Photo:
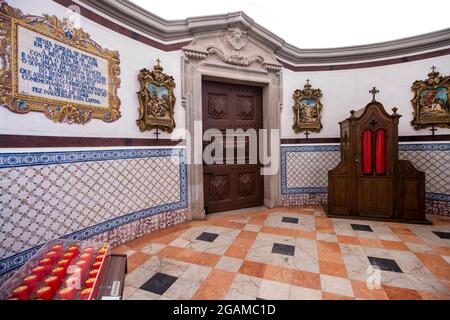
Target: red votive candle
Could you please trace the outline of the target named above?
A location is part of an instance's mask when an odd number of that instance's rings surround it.
[[[103,262],[98,261],[96,262],[92,265],[92,267],[95,271],[96,270],[100,268],[102,263]]]
[[[77,291],[76,289],[72,288],[64,288],[59,291],[58,294],[60,300],[73,300],[75,295]]]
[[[59,288],[61,284],[61,281],[59,277],[55,276],[51,276],[44,280],[44,282],[46,286],[51,288],[54,294],[55,293],[56,293]]]
[[[13,290],[12,294],[14,298],[16,298],[20,300],[28,300],[29,298],[29,291],[30,291],[28,286],[24,285],[25,286],[21,286]]]
[[[94,251],[95,250],[91,247],[86,247],[83,251],[84,253],[88,253],[92,255]]]
[[[82,290],[80,294],[81,299],[84,300],[88,300],[92,290],[92,288],[87,288],[83,290]]]
[[[63,257],[64,260],[69,260],[69,261],[73,260],[76,256],[77,255],[73,252],[68,252],[64,254]]]
[[[104,257],[104,255],[99,255],[96,257],[96,261],[99,262],[103,261]]]
[[[67,251],[70,252],[74,253],[76,257],[78,254],[79,250],[78,246],[72,246],[70,247],[69,247]]]
[[[91,262],[92,258],[92,254],[88,253],[83,253],[85,254],[80,255],[80,259],[83,260],[90,262]]]
[[[39,260],[39,265],[42,266],[50,266],[54,263],[53,262],[51,258],[46,258]]]
[[[57,259],[59,258],[57,253],[53,251],[48,252],[45,256],[46,258],[51,259],[51,262],[52,264],[56,263]]]
[[[98,274],[99,269],[98,271],[98,269],[95,269],[89,272],[89,277],[92,278],[96,278]]]
[[[107,248],[103,247],[100,249],[99,249],[98,253],[100,254],[98,255],[102,255],[106,254],[107,250]]]
[[[94,278],[90,278],[86,280],[85,283],[85,288],[92,288],[94,284],[96,279]]]
[[[51,249],[52,251],[57,253],[58,257],[61,257],[63,253],[63,245],[59,244],[60,245],[54,245]]]
[[[57,267],[61,267],[64,268],[65,272],[66,271],[70,263],[70,260],[66,259],[61,259],[63,260],[59,260],[57,265],[59,266]]]
[[[79,260],[81,261],[78,261],[75,265],[81,269],[81,274],[83,274],[87,271],[89,264],[88,262],[84,260]]]
[[[66,269],[63,267],[57,267],[52,270],[52,275],[55,276],[56,276],[61,280],[63,279],[66,273]]]
[[[34,275],[31,275],[24,278],[23,283],[24,285],[28,286],[30,292],[32,292],[35,288],[37,285],[38,280],[38,276]]]
[[[51,300],[53,296],[53,291],[51,287],[43,287],[38,290],[37,290],[36,294],[36,298],[38,299],[47,300]]]
[[[39,281],[43,279],[47,273],[47,271],[46,267],[40,266],[36,266],[38,267],[33,268],[31,272],[32,272],[32,275],[36,275],[37,277],[37,281]]]

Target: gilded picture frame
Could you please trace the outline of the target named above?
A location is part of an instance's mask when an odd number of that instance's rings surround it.
[[[411,101],[414,110],[411,125],[417,130],[429,127],[433,127],[450,128],[450,109],[449,105],[450,91],[450,76],[444,76],[437,72],[435,67],[433,66],[431,71],[428,75],[428,79],[424,80],[418,80],[413,83],[411,89],[414,93],[414,97]]]
[[[319,132],[322,128],[321,117],[323,106],[321,102],[322,94],[321,90],[319,89],[312,88],[309,78],[303,89],[304,90],[296,89],[293,96],[295,103],[293,107],[294,111],[294,123],[293,128],[296,133],[307,131],[310,132]]]
[[[61,20],[57,17],[44,14],[43,16],[26,15],[20,10],[9,6],[6,1],[0,0],[0,105],[15,113],[24,114],[31,112],[42,112],[50,119],[56,122],[72,124],[84,124],[93,119],[99,119],[105,122],[112,122],[120,118],[121,114],[120,109],[121,102],[118,96],[117,91],[120,86],[120,59],[118,51],[112,51],[101,47],[98,43],[91,39],[90,35],[79,28],[74,28],[72,22],[67,19]],[[102,106],[97,106],[93,103],[84,102],[74,99],[59,99],[53,96],[43,96],[38,93],[34,94],[26,93],[19,89],[18,59],[19,61],[18,43],[19,27],[21,32],[30,32],[51,40],[56,44],[62,44],[97,58],[102,62],[107,62],[107,73],[108,77],[104,84],[107,89]]]
[[[174,118],[174,110],[176,99],[174,93],[174,89],[176,85],[173,77],[163,73],[163,68],[160,64],[159,58],[152,71],[143,68],[138,75],[138,79],[140,83],[140,90],[137,94],[140,102],[139,109],[139,117],[137,121],[137,124],[141,132],[159,129],[166,132],[171,133],[176,126]]]

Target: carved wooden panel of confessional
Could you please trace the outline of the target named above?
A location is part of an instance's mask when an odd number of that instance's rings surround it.
[[[393,109],[393,114],[389,116],[382,104],[374,100],[364,108],[357,111],[351,111],[351,116],[340,123],[341,131],[341,161],[339,165],[328,173],[328,212],[330,216],[387,220],[405,221],[421,223],[428,223],[425,218],[425,200],[424,173],[418,170],[408,161],[398,159],[398,124],[401,116]]]

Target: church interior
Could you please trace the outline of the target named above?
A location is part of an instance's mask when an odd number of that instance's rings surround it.
[[[0,300],[450,300],[450,28],[396,40],[341,48],[300,49],[265,28],[243,12],[170,20],[165,20],[128,0],[0,0]]]

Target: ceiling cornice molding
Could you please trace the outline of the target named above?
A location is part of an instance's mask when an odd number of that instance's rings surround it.
[[[98,11],[128,26],[164,43],[183,42],[194,37],[194,35],[201,33],[227,29],[231,26],[239,25],[247,30],[248,34],[272,50],[276,56],[288,63],[295,65],[349,63],[394,57],[450,47],[450,28],[420,35],[391,41],[362,45],[335,48],[313,49],[302,49],[290,44],[257,23],[243,12],[238,12],[216,15],[187,18],[183,20],[173,20],[169,21],[155,15],[127,0],[78,0],[78,2]]]

